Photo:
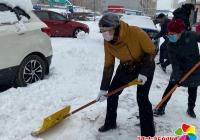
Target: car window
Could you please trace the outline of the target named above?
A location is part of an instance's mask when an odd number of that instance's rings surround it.
[[[52,12],[50,12],[51,18],[53,20],[65,20],[67,19],[63,16],[59,14]]]
[[[18,7],[16,7],[13,9],[16,14],[20,20],[23,16],[26,17],[28,19],[30,19],[30,16],[22,9]]]
[[[0,11],[12,11],[12,8],[9,7],[4,4],[0,4]]]
[[[39,18],[43,20],[44,19],[49,19],[49,17],[48,12],[35,12],[35,13]]]

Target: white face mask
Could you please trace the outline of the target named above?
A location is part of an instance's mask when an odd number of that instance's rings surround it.
[[[109,41],[113,40],[114,36],[112,35],[110,35],[109,31],[104,32],[102,34],[103,38],[107,41]]]

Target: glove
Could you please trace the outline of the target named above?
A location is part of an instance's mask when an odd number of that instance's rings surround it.
[[[107,99],[107,95],[106,97],[107,94],[107,91],[103,90],[100,90],[96,99],[96,101],[102,102]]]
[[[142,82],[138,85],[144,85],[146,83],[147,79],[148,78],[144,75],[140,74],[138,76],[138,80]]]

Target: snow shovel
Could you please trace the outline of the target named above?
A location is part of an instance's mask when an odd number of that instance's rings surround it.
[[[190,71],[187,71],[185,75],[177,82],[178,83],[174,85],[174,86],[166,95],[158,104],[155,108],[155,109],[159,109],[160,107],[161,106],[162,106],[165,101],[171,96],[176,89],[178,86],[179,88],[179,84],[180,86],[182,82],[183,82],[193,73],[200,67],[200,61],[196,63],[193,67],[188,70]]]
[[[44,117],[43,123],[41,127],[35,131],[31,132],[32,137],[33,136],[37,136],[42,133],[46,131],[50,128],[54,126],[59,123],[66,118],[87,107],[97,102],[98,101],[94,100],[90,102],[73,111],[70,114],[70,106],[67,106],[60,110],[45,118]],[[139,82],[136,78],[136,80],[134,80],[123,86],[107,94],[109,95],[106,96],[111,96],[119,91],[120,91],[130,86],[139,84],[140,83],[142,82],[140,80]]]

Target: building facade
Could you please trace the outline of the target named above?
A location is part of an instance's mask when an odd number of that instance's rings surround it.
[[[96,11],[102,12],[107,11],[109,5],[116,5],[123,6],[125,9],[136,10],[142,11],[146,14],[144,15],[152,16],[156,13],[155,12],[157,5],[157,0],[68,0],[74,5],[84,7],[91,10]],[[32,0],[33,3],[37,2],[48,3],[49,0]]]
[[[102,12],[107,11],[108,7],[108,5],[117,5],[124,6],[126,9],[137,10],[143,11],[145,14],[150,16],[154,15],[156,8],[157,4],[157,0],[70,0],[70,2],[74,4],[74,5],[86,7],[86,8],[91,9],[93,10]]]
[[[140,10],[142,10],[141,7],[139,0],[102,0],[102,11],[106,11],[109,4],[110,5],[118,5],[123,6],[127,9]]]
[[[101,11],[102,4],[102,0],[68,0],[74,5],[84,7],[91,10],[96,11]]]
[[[155,13],[157,5],[157,0],[140,0],[140,3],[142,10],[145,14],[146,15],[151,16],[155,15]]]

